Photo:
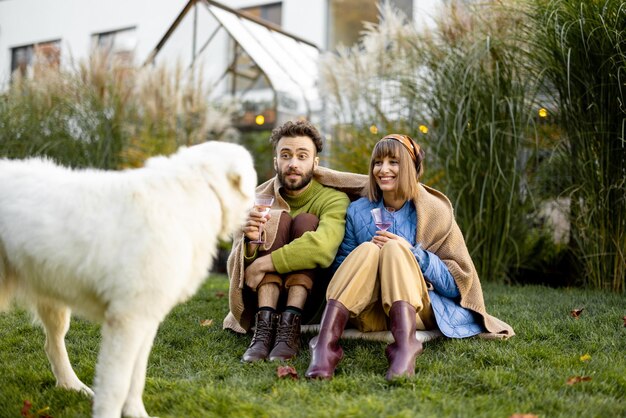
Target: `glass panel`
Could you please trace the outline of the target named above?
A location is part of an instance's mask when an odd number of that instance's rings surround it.
[[[284,35],[278,32],[272,32],[271,35],[278,45],[277,48],[280,48],[279,56],[282,58],[284,53],[289,57],[295,66],[294,71],[301,73],[307,77],[306,84],[313,83],[316,81],[310,79],[317,79],[318,72],[317,67],[317,61],[319,57],[319,53],[317,49],[306,44],[299,42],[292,38]]]
[[[363,29],[363,22],[365,21],[374,23],[378,21],[378,14],[377,3],[373,1],[351,0],[330,0],[329,5],[329,49],[334,50],[340,45],[351,46],[358,41],[360,33]]]
[[[40,71],[44,71],[51,68],[58,69],[60,65],[60,40],[44,42],[11,49],[11,72],[18,71],[22,75],[27,75],[29,71],[34,70],[31,75],[38,76]]]
[[[54,41],[52,42],[40,43],[36,45],[34,49],[37,59],[37,63],[53,68],[58,68],[60,64],[60,41]]]
[[[262,70],[257,64],[240,45],[235,45],[234,51],[235,57],[234,66],[232,76],[234,78],[231,89],[233,94],[240,94],[252,90],[267,89],[272,88]]]
[[[329,43],[328,48],[331,50],[335,49],[340,45],[351,46],[358,41],[363,27],[363,22],[370,22],[375,23],[379,21],[379,14],[378,5],[382,5],[382,1],[344,0],[329,0]],[[391,4],[403,12],[410,21],[413,17],[413,0],[389,0]]]
[[[193,60],[193,49],[194,41],[193,37],[194,29],[194,13],[192,8],[189,12],[184,15],[182,20],[161,48],[153,62],[158,65],[165,63],[175,65],[179,65],[183,68],[189,68]],[[198,36],[197,48],[202,48],[205,40]],[[198,8],[199,15],[209,15],[205,8]],[[218,24],[214,23],[212,27]]]
[[[282,18],[282,4],[278,3],[276,4],[266,5],[262,7],[261,18],[269,22],[276,24],[277,26],[281,26]]]
[[[244,12],[255,17],[276,25],[281,27],[282,17],[282,3],[275,3],[271,4],[261,5],[259,6],[239,9]]]
[[[391,0],[390,3],[403,12],[404,12],[405,16],[410,20],[412,20],[413,12],[413,0]],[[419,1],[421,0],[416,0]]]
[[[252,89],[246,92],[246,98],[260,96],[269,97],[268,93],[274,96],[277,110],[282,117],[294,117],[309,114],[309,103],[305,98],[304,87],[298,82],[310,83],[309,77],[297,65],[294,60],[276,40],[274,32],[259,24],[249,20],[241,18],[216,7],[210,6],[210,9],[218,20],[222,23],[236,42],[242,47],[268,78],[275,93],[263,91],[268,89]]]
[[[188,41],[181,46],[182,52],[193,54],[194,46],[196,55],[193,63],[189,63],[194,66],[196,70],[201,70],[209,85],[215,84],[219,79],[223,77],[228,68],[233,62],[233,53],[234,43],[227,31],[202,2],[193,7],[197,7],[197,24],[195,30],[196,36],[195,47],[193,41],[193,12],[188,13],[190,20],[187,30]],[[173,34],[178,35],[179,27]],[[176,55],[181,54],[180,50]]]
[[[250,33],[246,26],[253,25],[260,26],[247,20],[247,25],[243,24],[241,19],[234,15],[216,7],[210,8],[219,21],[229,29],[229,32],[233,37],[246,51],[250,56],[263,70],[267,75],[271,82],[274,88],[278,90],[291,91],[297,90],[298,86],[294,83],[280,66],[276,62],[263,46],[268,44],[269,34],[262,31],[255,32],[255,37]]]
[[[110,59],[114,59],[122,63],[132,63],[137,42],[136,32],[135,28],[127,28],[114,31],[100,33],[93,35],[93,44],[96,49],[102,51],[109,56]]]
[[[40,43],[35,45],[34,50],[35,61],[33,67],[34,71],[33,75],[35,78],[40,76],[51,69],[56,70],[59,68],[60,62],[60,41],[54,41],[52,42]]]
[[[34,45],[21,46],[23,47],[12,48],[11,74],[17,70],[22,75],[26,75],[28,67],[32,64],[33,58],[34,49]]]
[[[292,80],[296,82],[300,87],[311,83],[310,79],[295,60],[295,58],[289,51],[285,50],[281,44],[276,39],[286,36],[269,30],[267,28],[248,20],[242,19],[242,24],[249,30],[252,35],[269,54],[277,64],[288,76]]]

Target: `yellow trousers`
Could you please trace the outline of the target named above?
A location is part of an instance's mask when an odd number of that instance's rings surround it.
[[[410,250],[400,242],[393,240],[387,243],[381,248],[370,242],[362,243],[348,255],[334,275],[327,288],[327,299],[334,299],[342,303],[350,312],[350,323],[363,332],[390,330],[388,314],[392,304],[397,301],[406,301],[416,308],[416,321],[418,330],[428,330],[437,328],[428,292],[428,286],[415,257]]]

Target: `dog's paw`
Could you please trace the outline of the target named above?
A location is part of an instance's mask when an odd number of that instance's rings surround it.
[[[128,402],[124,405],[123,412],[123,417],[142,418],[157,418],[155,417],[150,417],[146,411],[142,401],[134,402],[130,402],[126,401]]]
[[[79,380],[71,382],[59,383],[58,382],[57,386],[65,389],[72,390],[82,393],[88,396],[93,397],[94,393],[92,389]]]
[[[94,395],[94,393],[92,389],[85,385],[83,385],[83,387],[78,391],[82,393],[83,393],[88,396],[91,397],[95,396]]]

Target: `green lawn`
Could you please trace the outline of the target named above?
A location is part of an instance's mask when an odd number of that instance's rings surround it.
[[[151,355],[144,399],[149,413],[163,417],[416,417],[442,416],[465,417],[508,417],[516,413],[532,414],[543,417],[626,417],[626,329],[622,318],[626,313],[626,300],[623,295],[576,289],[559,290],[536,286],[518,287],[484,284],[485,298],[489,312],[509,322],[518,334],[508,341],[491,341],[474,338],[465,340],[439,339],[425,344],[424,354],[418,358],[415,378],[387,384],[384,378],[387,364],[384,354],[384,343],[349,340],[342,343],[346,354],[331,382],[284,379],[277,378],[275,363],[243,364],[239,360],[251,338],[221,330],[221,321],[227,311],[227,279],[221,275],[211,276],[194,298],[171,313],[160,329]],[[55,418],[90,416],[91,403],[88,397],[56,388],[43,348],[44,337],[41,329],[32,326],[29,316],[23,311],[16,310],[0,315],[0,417],[19,417],[25,399],[32,403],[31,413],[47,408],[44,413]],[[99,340],[98,326],[75,318],[66,339],[74,369],[87,385],[92,382]],[[293,364],[301,377],[308,366],[309,352],[305,349]],[[568,386],[567,380],[575,375],[592,379]],[[583,308],[579,319],[570,316],[571,309]],[[201,322],[208,319],[215,321],[209,326],[200,326]]]

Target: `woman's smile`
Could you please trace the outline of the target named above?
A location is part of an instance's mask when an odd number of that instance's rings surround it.
[[[379,187],[384,191],[390,191],[394,189],[396,185],[396,180],[399,167],[397,158],[385,157],[375,162],[373,169],[374,176]]]
[[[378,179],[379,187],[383,188],[383,186],[386,186],[393,185],[395,181],[395,177],[393,176],[380,176],[376,179]]]

